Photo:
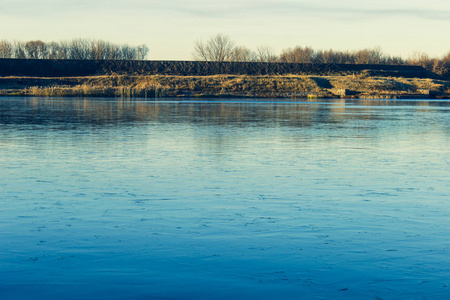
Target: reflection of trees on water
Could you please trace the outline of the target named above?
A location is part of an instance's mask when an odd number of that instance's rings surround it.
[[[151,101],[143,102],[130,100],[114,99],[107,100],[97,99],[55,99],[29,98],[22,101],[4,99],[0,103],[2,110],[0,117],[0,123],[24,123],[36,124],[59,123],[91,124],[121,124],[129,122],[188,123],[199,125],[225,125],[239,127],[253,126],[274,127],[303,127],[321,123],[337,124],[356,119],[376,119],[377,115],[374,111],[373,106],[391,106],[402,105],[406,103],[390,100],[354,100],[350,102],[344,99],[330,100],[312,100],[304,102],[290,101],[270,102],[259,101],[238,102],[200,101],[192,102],[186,101],[172,102]],[[409,103],[416,106],[448,106],[448,102],[437,102],[421,101]]]

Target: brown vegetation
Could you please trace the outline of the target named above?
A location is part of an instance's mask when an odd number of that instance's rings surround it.
[[[340,96],[362,98],[393,98],[412,97],[416,98],[443,97],[449,97],[450,81],[431,79],[359,76],[304,76],[298,75],[276,76],[221,75],[205,76],[175,76],[165,75],[137,76],[115,75],[110,76],[75,77],[55,78],[39,78],[9,77],[0,78],[0,95],[43,96],[68,96],[83,97],[88,96],[125,97],[130,98],[137,97],[148,98],[171,97],[205,97],[214,96],[303,98],[310,97],[336,97]]]

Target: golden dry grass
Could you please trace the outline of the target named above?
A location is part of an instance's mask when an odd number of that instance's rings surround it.
[[[157,75],[145,76],[112,75],[104,76],[53,78],[40,78],[8,77],[0,78],[0,95],[67,96],[143,97],[188,96],[196,97],[201,96],[222,96],[226,95],[240,97],[333,97],[337,90],[349,90],[355,95],[392,95],[423,94],[430,91],[435,93],[448,94],[450,89],[450,81],[427,79],[387,77],[353,76],[306,76],[294,75],[272,76],[225,75],[203,76],[179,76]]]

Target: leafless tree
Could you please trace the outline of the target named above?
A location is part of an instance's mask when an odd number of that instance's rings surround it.
[[[278,61],[278,57],[277,56],[269,46],[259,46],[258,48],[257,46],[255,57],[256,55],[256,61],[261,62],[276,62]]]
[[[28,41],[24,46],[27,57],[28,58],[41,59],[46,57],[46,46],[44,42],[40,40],[35,40],[37,41]]]
[[[50,59],[61,59],[59,56],[60,51],[61,49],[59,44],[55,42],[52,42],[47,44],[47,52],[48,54],[47,58]]]
[[[364,49],[357,51],[356,51],[354,55],[355,59],[354,63],[359,64],[379,64],[381,63],[383,59],[383,55],[380,48],[375,48],[373,49]]]
[[[131,59],[144,60],[147,55],[148,55],[149,49],[146,45],[143,44],[136,47],[136,53],[137,51],[135,58],[133,58]]]
[[[127,45],[122,45],[120,48],[120,57],[123,58],[127,57],[129,59],[136,59],[137,55],[137,50],[133,47],[131,47]]]
[[[231,40],[229,36],[221,34],[216,35],[211,37],[207,42],[197,41],[194,46],[193,59],[200,61],[216,61],[221,62],[226,61],[230,61],[233,55],[233,51],[235,47],[235,43]]]
[[[249,62],[256,61],[256,56],[254,52],[247,48],[243,46],[236,46],[232,51],[231,56],[229,60],[231,61],[238,62]]]
[[[13,57],[17,59],[23,59],[27,58],[25,50],[25,43],[19,41],[15,41],[13,45]]]
[[[0,43],[0,58],[11,58],[13,54],[13,47],[11,43],[10,42],[5,40],[1,40]]]
[[[99,60],[111,59],[114,55],[113,50],[114,52],[113,46],[108,42],[106,42],[102,40],[95,40],[93,41],[89,41],[90,44],[87,50],[87,55],[88,59]]]
[[[450,68],[450,50],[442,59],[443,63]]]
[[[67,42],[61,42],[59,43],[55,42],[51,42],[46,44],[47,46],[47,58],[50,59],[68,59],[68,51],[69,47]]]
[[[431,60],[427,54],[423,52],[414,52],[412,56],[408,59],[408,63],[412,65],[414,65],[421,66],[425,68],[429,68],[432,65]]]
[[[446,66],[445,65],[443,60],[440,60],[435,58],[431,60],[432,66],[432,71],[437,74],[442,75],[443,75],[449,72]]]
[[[39,40],[23,42],[17,41],[12,43],[5,40],[0,41],[0,58],[19,58],[23,59],[27,58],[36,59],[73,59],[86,60],[90,59],[95,60],[144,60],[149,52],[147,45],[131,46],[125,44],[121,45],[115,44],[107,41],[99,40],[91,40],[78,38],[69,41],[55,42],[54,41],[46,43]]]
[[[322,50],[316,51],[315,56],[315,62],[318,63],[342,63],[346,61],[344,57],[343,53],[336,52],[331,49],[329,50]]]
[[[80,39],[74,39],[67,43],[68,57],[68,59],[88,59],[88,57],[87,52],[89,48],[88,41]]]
[[[442,75],[444,75],[450,78],[450,52],[448,52],[441,60],[443,64],[444,68]]]
[[[391,65],[404,65],[406,63],[404,59],[400,57],[394,56],[388,56],[384,58],[386,64]]]
[[[297,45],[294,49],[290,48],[283,50],[281,54],[280,55],[280,62],[291,63],[312,63],[314,59],[315,51],[310,47],[305,47],[305,48],[298,46]]]
[[[407,61],[408,64],[413,65],[421,66],[426,69],[433,72],[441,75],[445,75],[449,73],[450,67],[449,59],[450,57],[450,53],[445,56],[441,59],[434,58],[430,58],[426,53],[420,52],[415,52]]]

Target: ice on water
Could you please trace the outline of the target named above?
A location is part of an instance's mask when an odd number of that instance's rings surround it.
[[[348,100],[306,101],[248,100],[179,101],[175,99],[156,101],[87,99],[1,98],[0,106],[0,298],[8,299],[304,299],[446,299],[450,294],[450,171],[450,101],[356,101]]]

